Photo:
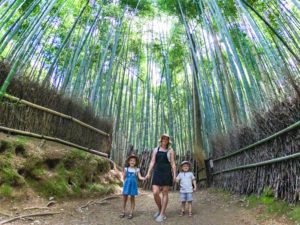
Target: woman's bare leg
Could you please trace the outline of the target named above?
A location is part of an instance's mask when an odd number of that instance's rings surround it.
[[[162,189],[162,193],[163,197],[162,198],[162,202],[161,215],[165,215],[165,213],[168,203],[168,198],[169,186],[163,186]]]
[[[162,201],[160,195],[160,187],[156,185],[152,185],[152,190],[155,202],[158,208],[159,212],[161,211],[162,207]]]

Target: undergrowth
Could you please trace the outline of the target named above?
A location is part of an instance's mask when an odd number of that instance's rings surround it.
[[[92,194],[99,194],[99,195],[112,193],[116,190],[116,186],[119,185],[119,181],[108,176],[103,181],[103,177],[110,171],[110,165],[108,161],[100,157],[92,155],[77,149],[72,149],[62,156],[55,158],[48,158],[41,155],[34,151],[26,149],[30,138],[19,136],[15,139],[10,141],[0,141],[0,197],[14,197],[14,190],[24,187],[33,189],[38,194],[47,197],[52,196],[58,198],[82,196]],[[16,149],[23,149],[25,152],[16,151]]]
[[[265,188],[262,194],[263,195],[258,196],[254,195],[247,196],[245,199],[247,202],[247,207],[249,208],[253,208],[259,206],[263,206],[262,210],[263,210],[261,214],[259,215],[258,219],[262,219],[266,218],[271,215],[276,215],[280,216],[284,215],[297,224],[300,224],[300,206],[299,204],[295,206],[291,205],[290,205],[286,202],[282,200],[278,199],[275,198],[273,192],[270,188]]]

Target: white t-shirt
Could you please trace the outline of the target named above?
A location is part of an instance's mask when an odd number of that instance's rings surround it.
[[[139,173],[140,172],[140,168],[136,168],[126,167],[125,170],[126,171],[135,173]]]
[[[193,191],[193,187],[192,182],[195,178],[192,172],[180,172],[177,177],[176,180],[177,178],[180,182],[180,193],[192,193]]]

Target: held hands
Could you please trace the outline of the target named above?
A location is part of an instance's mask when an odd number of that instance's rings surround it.
[[[150,175],[148,174],[144,177],[146,181],[148,179],[150,178]]]

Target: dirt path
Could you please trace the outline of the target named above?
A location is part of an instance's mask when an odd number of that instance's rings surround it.
[[[136,201],[136,212],[132,221],[126,218],[120,219],[119,217],[121,205],[121,199],[117,198],[109,200],[108,204],[94,204],[82,209],[78,206],[82,206],[93,199],[80,199],[59,203],[50,208],[52,210],[43,210],[39,209],[31,211],[22,212],[21,214],[37,212],[54,211],[60,212],[60,214],[51,216],[37,217],[32,220],[18,220],[9,224],[29,224],[36,225],[40,224],[63,225],[133,225],[154,225],[158,224],[153,220],[152,215],[156,212],[156,208],[154,202],[151,192],[141,191]],[[293,224],[288,222],[283,218],[270,219],[262,221],[256,220],[257,209],[247,209],[240,204],[244,204],[239,198],[231,197],[227,197],[212,190],[201,190],[194,193],[193,217],[189,218],[188,216],[178,217],[179,210],[178,193],[174,192],[170,193],[170,200],[167,211],[168,219],[162,224],[177,225],[187,225],[191,224],[198,225],[254,225],[258,224],[267,225],[288,225]],[[14,216],[21,207],[23,209],[30,206],[43,205],[45,200],[33,201],[29,206],[29,202],[21,204],[12,203],[7,205],[10,209],[15,209]],[[0,211],[0,222],[7,218],[1,214],[1,212],[12,213],[1,203]],[[97,198],[93,200],[99,201],[102,198]]]

